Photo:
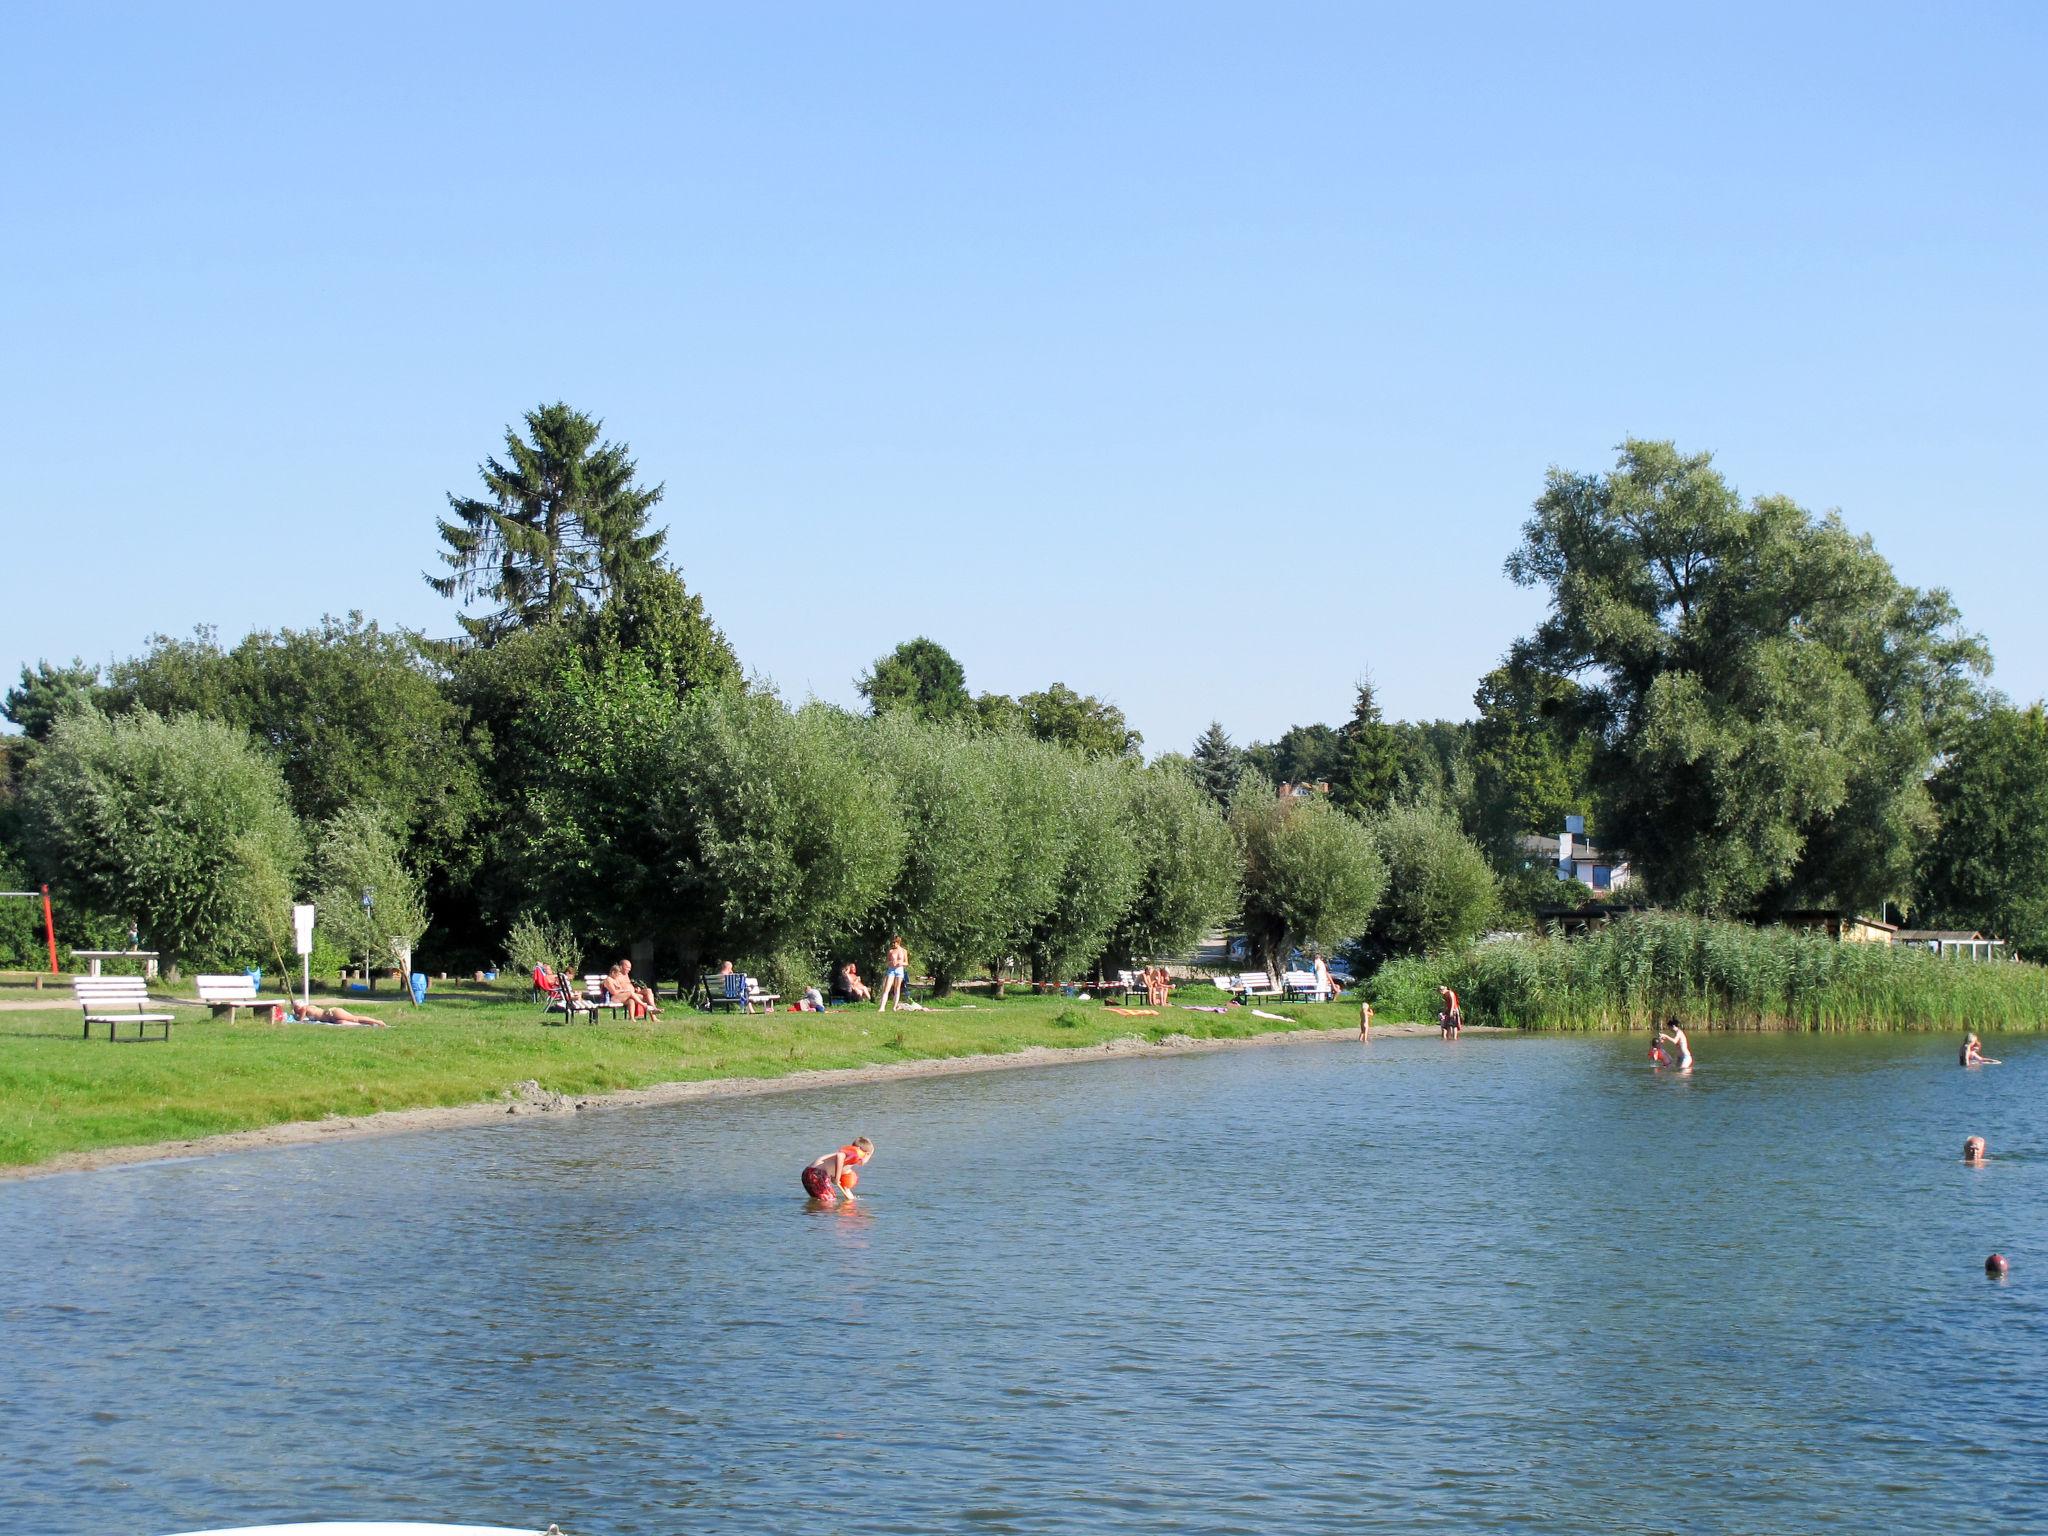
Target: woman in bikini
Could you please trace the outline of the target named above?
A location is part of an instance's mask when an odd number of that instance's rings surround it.
[[[296,1019],[301,1022],[310,1022],[341,1026],[387,1028],[388,1024],[384,1021],[358,1014],[339,1006],[329,1005],[309,1005],[297,1007],[294,1011]]]
[[[841,1193],[850,1201],[856,1198],[851,1185],[842,1180],[843,1175],[868,1163],[874,1154],[874,1145],[868,1137],[858,1136],[849,1143],[814,1160],[801,1173],[801,1183],[807,1194],[823,1205],[833,1205]]]
[[[878,1011],[887,1011],[892,994],[900,1008],[903,1002],[904,987],[907,979],[908,953],[902,939],[899,935],[892,937],[887,951],[885,972],[877,999]]]

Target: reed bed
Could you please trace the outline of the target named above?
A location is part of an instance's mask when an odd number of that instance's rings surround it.
[[[1627,915],[1581,939],[1551,935],[1484,941],[1451,953],[1392,961],[1367,983],[1377,1008],[1388,1018],[1434,1018],[1439,983],[1459,992],[1468,1022],[1530,1029],[1606,1031],[1641,1029],[1675,1016],[1688,1027],[1816,1030],[2036,1030],[2048,1022],[2048,969],[2028,963],[1968,961],[1900,947],[1837,942],[1811,930],[1755,926],[1670,913]]]

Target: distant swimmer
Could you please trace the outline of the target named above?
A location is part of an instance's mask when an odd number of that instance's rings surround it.
[[[804,1169],[801,1175],[802,1185],[808,1195],[825,1205],[835,1204],[840,1192],[849,1200],[855,1200],[854,1187],[859,1178],[855,1170],[869,1162],[874,1154],[874,1145],[869,1138],[861,1135],[848,1144],[815,1160]]]
[[[1671,1062],[1682,1072],[1688,1072],[1694,1067],[1687,1036],[1676,1017],[1668,1020],[1665,1028],[1656,1034],[1653,1049],[1653,1060]],[[1667,1046],[1671,1049],[1668,1057],[1662,1054],[1662,1048]]]
[[[1360,1008],[1359,1033],[1361,1041],[1369,1041],[1372,1013],[1372,1007],[1369,1000],[1361,999]]]
[[[1985,1137],[1973,1135],[1967,1138],[1964,1147],[1963,1159],[1967,1166],[1981,1166],[1987,1161],[1988,1151]]]
[[[1958,1063],[1964,1067],[1971,1067],[2003,1064],[1998,1060],[1986,1057],[1982,1053],[1979,1037],[1974,1033],[1968,1033],[1961,1049]]]
[[[1449,1040],[1458,1039],[1462,1026],[1462,1012],[1458,994],[1447,986],[1441,984],[1438,988],[1443,1005],[1439,1015],[1441,1038]]]

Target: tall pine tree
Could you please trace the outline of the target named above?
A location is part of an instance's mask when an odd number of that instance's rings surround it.
[[[602,423],[559,402],[526,413],[526,438],[507,428],[505,461],[489,457],[479,469],[487,494],[482,497],[447,497],[454,517],[439,522],[449,574],[425,578],[438,593],[466,604],[479,597],[497,606],[478,617],[460,617],[470,636],[487,643],[519,629],[600,608],[614,590],[660,557],[667,533],[646,530],[647,516],[663,495],[664,486],[635,486],[636,466],[623,443],[600,442]]]

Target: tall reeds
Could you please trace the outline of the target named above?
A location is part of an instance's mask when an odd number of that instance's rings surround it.
[[[1901,947],[1838,942],[1812,930],[1755,926],[1664,912],[1625,916],[1583,938],[1545,936],[1487,941],[1440,955],[1391,961],[1366,984],[1379,1010],[1388,1018],[1434,1018],[1439,983],[1459,992],[1468,1022],[1521,1028],[1583,1031],[1640,1029],[1676,1016],[1689,1027],[1830,1030],[2034,1030],[2048,1024],[2048,970],[2034,964],[1968,961]]]

